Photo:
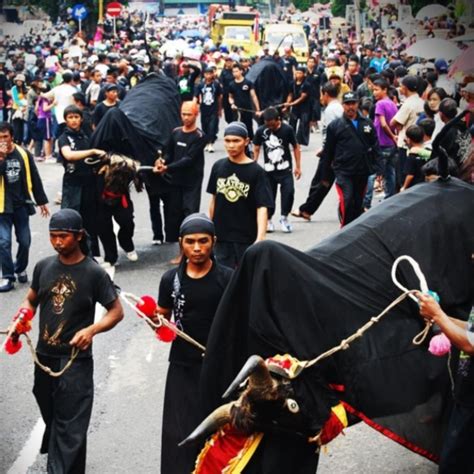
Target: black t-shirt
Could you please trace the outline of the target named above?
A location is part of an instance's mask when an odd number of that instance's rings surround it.
[[[312,71],[308,70],[307,74],[306,81],[309,85],[310,89],[310,97],[312,101],[319,101],[320,97],[321,84],[321,80],[324,69],[318,66]]]
[[[208,183],[207,192],[215,195],[215,201],[214,220],[217,239],[221,242],[236,242],[249,244],[254,242],[257,236],[257,207],[273,208],[273,199],[264,169],[254,162],[239,164],[234,163],[227,158],[218,161],[213,165]]]
[[[232,94],[236,107],[247,109],[252,109],[252,105],[251,92],[254,88],[254,85],[248,80],[244,78],[243,81],[239,82],[234,81],[230,84],[229,89],[229,93]]]
[[[9,206],[5,206],[5,208],[11,207],[13,209],[23,206],[28,198],[25,192],[23,180],[24,180],[23,173],[23,160],[19,152],[16,148],[11,153],[7,155],[3,166],[4,168],[3,173],[6,184],[6,194],[5,201],[11,204]]]
[[[470,406],[474,406],[474,369],[473,356],[460,351],[455,382],[455,391],[454,393],[456,401],[464,405]],[[474,308],[470,314],[467,328],[468,332],[474,335]]]
[[[351,86],[352,91],[356,91],[358,88],[363,82],[363,77],[361,74],[357,73],[353,75],[350,75],[350,77],[352,81],[352,88]]]
[[[422,172],[422,168],[425,163],[426,165],[426,160],[415,154],[410,153],[406,158],[404,169],[405,175],[413,175],[414,177],[410,185],[411,186],[420,183],[424,181],[424,177]]]
[[[160,282],[158,300],[159,306],[173,310],[173,318],[179,328],[200,343],[205,346],[218,304],[227,285],[232,275],[232,270],[215,262],[209,271],[203,278],[195,279],[188,276],[185,271],[181,273],[179,268],[168,270],[163,276]],[[177,336],[172,345],[169,358],[171,362],[183,364],[202,362],[202,354],[200,350]]]
[[[310,97],[311,93],[311,87],[305,79],[302,83],[298,84],[294,81],[293,88],[293,92],[292,99],[293,101],[301,97],[303,93],[307,94],[306,99],[302,102],[292,107],[292,113],[298,117],[304,113],[309,113],[311,105]]]
[[[90,149],[91,147],[90,138],[82,130],[76,131],[67,128],[58,139],[58,145],[63,161],[63,165],[65,170],[64,179],[64,183],[75,185],[95,185],[95,177],[92,166],[86,164],[83,160],[69,161],[65,159],[61,152],[61,149],[66,146],[70,147],[72,151],[78,151]]]
[[[76,332],[94,323],[95,307],[96,303],[106,306],[116,300],[117,294],[114,286],[108,275],[98,264],[88,257],[75,265],[65,265],[60,261],[58,256],[52,256],[41,260],[35,266],[31,287],[38,295],[38,300],[40,309],[39,326],[39,337],[37,347],[37,351],[41,354],[60,357],[71,353],[70,341]],[[78,357],[90,357],[92,353],[92,347],[87,350],[80,352]]]
[[[292,169],[292,158],[290,150],[290,144],[296,146],[297,143],[294,130],[291,126],[282,122],[280,128],[276,131],[272,131],[264,125],[258,128],[254,137],[253,143],[258,146],[263,146],[264,162],[264,168],[266,172],[281,174],[291,173]]]
[[[296,60],[293,56],[288,56],[290,57],[283,56],[281,59],[281,66],[287,80],[289,84],[293,83],[294,79],[294,71],[298,64]]]
[[[222,94],[222,88],[219,82],[215,81],[209,84],[203,81],[198,85],[196,86],[195,97],[199,97],[201,114],[204,116],[215,115],[218,110],[218,102],[219,98]]]
[[[202,180],[204,169],[204,148],[207,142],[206,135],[199,128],[192,132],[184,132],[182,126],[173,130],[171,139],[168,147],[166,161],[168,168],[167,174],[172,185],[179,186],[191,186],[195,184],[198,178]]]
[[[95,126],[97,126],[101,120],[109,110],[118,106],[119,104],[118,102],[115,104],[111,106],[106,105],[105,102],[99,102],[94,109],[93,116],[93,122]]]

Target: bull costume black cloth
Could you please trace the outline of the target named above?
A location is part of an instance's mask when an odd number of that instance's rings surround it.
[[[96,128],[92,137],[92,147],[114,152],[130,156],[146,165],[153,165],[158,150],[164,149],[168,144],[172,130],[180,125],[179,114],[180,98],[173,80],[160,73],[151,73],[135,87],[128,92],[125,99],[120,103],[119,107],[109,111]]]
[[[254,84],[256,94],[259,99],[260,109],[263,110],[268,107],[282,104],[286,101],[289,91],[289,84],[282,69],[276,62],[269,58],[264,58],[252,66],[246,76],[246,79],[250,81]]]
[[[163,420],[161,456],[161,473],[188,474],[193,471],[198,450],[196,446],[178,448],[178,443],[198,424],[201,410],[198,393],[202,359],[202,354],[199,349],[178,337],[172,344],[169,359],[170,363],[167,376],[163,413]],[[160,283],[158,303],[160,307],[170,309],[177,326],[203,345],[207,343],[207,337],[219,302],[233,271],[214,261],[210,270],[204,277],[197,279],[189,277],[186,272],[186,261],[183,261],[178,268],[172,269],[164,274]],[[196,219],[183,222],[182,233],[210,233],[209,220],[203,221],[199,228]],[[201,216],[194,214],[188,218]]]
[[[40,310],[37,351],[41,362],[56,371],[61,370],[69,359],[71,352],[70,341],[77,331],[93,324],[96,302],[108,307],[117,297],[116,290],[108,275],[98,264],[88,257],[73,265],[64,265],[57,256],[51,256],[42,260],[35,266],[31,288],[37,293]],[[93,400],[93,370],[92,347],[80,352],[71,367],[59,378],[51,377],[36,366],[33,391],[46,426],[40,453],[48,453],[48,472],[56,474],[70,473],[79,474],[85,472],[87,435]],[[56,214],[64,213],[53,221],[52,230],[75,230],[79,225],[78,221],[69,218],[61,219],[68,210],[63,210]]]
[[[311,359],[340,343],[383,309],[401,293],[391,281],[390,271],[395,258],[401,255],[410,255],[417,261],[427,278],[429,287],[439,294],[442,306],[447,314],[466,320],[470,311],[474,278],[471,258],[474,248],[474,221],[468,218],[474,211],[474,188],[462,181],[453,178],[448,182],[423,183],[386,201],[305,253],[274,242],[258,243],[248,250],[222,298],[208,340],[201,378],[201,393],[206,415],[222,403],[222,395],[250,355],[258,354],[264,357],[288,353],[302,360]],[[292,382],[297,402],[311,415],[310,426],[314,431],[323,425],[336,398],[345,401],[354,413],[394,440],[437,462],[445,426],[450,388],[446,357],[434,357],[426,351],[429,339],[421,346],[412,345],[412,339],[424,326],[416,304],[407,298],[345,351],[339,352],[303,373]],[[314,473],[314,464],[304,468],[307,457],[295,461],[290,450],[280,449],[282,436],[314,457],[304,436],[295,442],[295,436],[269,432],[244,472],[264,474],[273,472]],[[406,288],[417,289],[418,282],[410,267],[402,265],[397,276]],[[329,392],[329,384],[336,388]],[[277,464],[278,471],[271,470]]]

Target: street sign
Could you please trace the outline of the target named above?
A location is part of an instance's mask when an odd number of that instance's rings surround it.
[[[78,21],[82,21],[86,19],[89,13],[88,9],[87,8],[84,4],[77,4],[73,6],[71,15],[73,19],[77,20]]]
[[[120,16],[120,15],[122,11],[122,5],[118,2],[112,2],[107,4],[106,9],[106,13],[110,16],[114,18]]]

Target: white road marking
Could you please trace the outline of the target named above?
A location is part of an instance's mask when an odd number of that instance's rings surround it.
[[[36,423],[27,441],[14,463],[7,472],[7,474],[25,474],[30,466],[32,466],[35,461],[40,449],[45,426],[42,418],[39,418]]]

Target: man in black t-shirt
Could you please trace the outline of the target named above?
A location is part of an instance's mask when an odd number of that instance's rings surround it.
[[[167,271],[161,279],[158,298],[158,312],[175,322],[178,327],[202,345],[206,344],[216,310],[222,295],[232,275],[232,270],[219,264],[212,256],[215,240],[214,224],[206,215],[197,213],[189,216],[182,223],[180,229],[180,245],[183,255],[179,267]],[[161,473],[188,474],[193,470],[198,450],[195,446],[178,448],[178,443],[187,437],[201,420],[201,408],[199,404],[199,378],[203,360],[201,350],[178,337],[172,344],[169,359],[170,363],[167,376],[163,414]]]
[[[200,205],[202,184],[204,172],[204,148],[208,138],[197,126],[198,107],[193,101],[187,101],[181,105],[181,118],[183,126],[173,130],[167,151],[165,160],[158,159],[155,164],[155,172],[168,180],[170,190],[164,198],[165,214],[165,219],[172,219],[173,226],[167,225],[166,237],[167,241],[177,241],[179,226],[183,218],[191,214],[199,211]]]
[[[85,158],[103,156],[106,151],[90,148],[90,138],[82,130],[82,112],[77,106],[67,106],[64,112],[64,116],[66,123],[66,129],[57,141],[64,168],[61,208],[74,209],[80,213],[86,230],[91,238],[92,251],[94,256],[100,256],[97,234],[97,222],[98,192],[97,179],[92,167],[84,162]]]
[[[196,87],[195,96],[195,100],[200,104],[201,120],[202,129],[207,137],[207,144],[206,151],[214,153],[213,145],[217,139],[219,120],[222,115],[222,88],[220,84],[215,78],[215,68],[209,67],[204,72],[204,80]]]
[[[264,240],[267,227],[268,215],[268,209],[273,207],[273,199],[265,172],[259,165],[245,155],[245,151],[249,141],[247,127],[241,122],[233,122],[226,127],[224,134],[224,142],[228,156],[218,161],[213,165],[209,179],[207,190],[212,195],[209,213],[215,224],[217,240],[216,247],[216,256],[219,262],[232,268],[237,266],[246,249],[255,242]]]
[[[311,90],[310,84],[306,80],[306,68],[301,66],[296,69],[295,76],[295,80],[292,86],[292,91],[289,96],[285,105],[286,108],[291,107],[290,125],[292,126],[296,133],[297,140],[299,144],[307,146],[309,144],[311,111],[311,102],[310,98]]]
[[[118,98],[118,86],[115,84],[107,84],[104,88],[105,99],[97,104],[94,110],[93,115],[93,123],[94,129],[99,124],[102,119],[109,110],[118,106],[120,102]]]
[[[14,289],[15,273],[20,283],[26,283],[28,279],[26,271],[28,263],[29,249],[31,242],[31,236],[29,224],[29,216],[35,213],[34,206],[35,200],[41,211],[41,216],[46,217],[50,214],[47,205],[48,200],[45,194],[40,176],[33,158],[30,153],[13,142],[13,128],[8,122],[0,122],[0,260],[2,271],[2,279],[0,283],[0,292],[7,292]],[[12,231],[14,227],[18,248],[15,264],[12,257]]]
[[[229,123],[233,121],[233,112],[229,103],[229,88],[234,79],[232,74],[233,60],[231,57],[227,56],[224,61],[224,66],[219,77],[219,80],[222,86],[223,93],[223,97],[222,101],[225,119],[226,122]]]
[[[274,227],[271,220],[274,210],[276,197],[278,186],[280,186],[281,200],[281,213],[280,224],[283,232],[288,233],[292,232],[292,227],[288,220],[288,215],[291,211],[294,200],[294,184],[292,170],[292,158],[290,150],[290,145],[293,147],[296,165],[294,172],[296,179],[299,179],[301,175],[301,156],[299,144],[297,143],[294,130],[290,125],[282,122],[278,110],[274,108],[268,108],[263,112],[264,125],[257,129],[254,139],[254,160],[258,161],[261,146],[263,146],[264,158],[264,167],[272,190],[274,202],[273,208],[269,210],[269,218],[267,226],[267,232],[274,232]]]
[[[48,454],[47,471],[57,473],[85,473],[87,434],[92,408],[94,387],[93,380],[92,341],[97,334],[110,330],[123,318],[123,311],[114,286],[106,272],[86,254],[87,248],[81,217],[78,212],[70,209],[62,209],[53,215],[50,221],[50,240],[58,255],[42,259],[35,266],[32,283],[22,307],[34,313],[39,306],[39,337],[36,349],[40,362],[55,371],[63,369],[75,350],[77,355],[72,364],[60,377],[52,377],[36,365],[33,391],[46,426],[40,452]],[[99,322],[94,324],[95,304],[99,303],[108,310]]]
[[[177,79],[177,83],[178,89],[182,102],[188,101],[192,101],[194,96],[194,91],[195,83],[200,74],[200,69],[196,66],[187,62],[182,62],[182,73]]]
[[[321,105],[320,101],[321,97],[322,76],[324,72],[324,68],[318,64],[318,58],[312,56],[307,59],[307,68],[306,81],[309,85],[310,113],[310,118],[311,126],[318,127],[318,123],[321,119]]]
[[[443,447],[439,464],[439,472],[444,474],[457,473],[474,473],[474,452],[472,448],[472,443],[474,436],[474,313],[472,309],[467,322],[448,316],[431,295],[416,293],[420,308],[420,313],[422,317],[438,326],[442,332],[460,352],[454,386],[454,405],[449,422],[448,428],[443,441]]]
[[[252,110],[254,110],[257,116],[260,114],[260,108],[258,99],[256,95],[254,85],[244,77],[242,65],[235,64],[232,69],[234,80],[229,87],[229,103],[231,107],[236,113],[236,118],[240,117],[240,121],[244,123],[248,131],[248,135],[250,139],[253,139],[253,114]]]

